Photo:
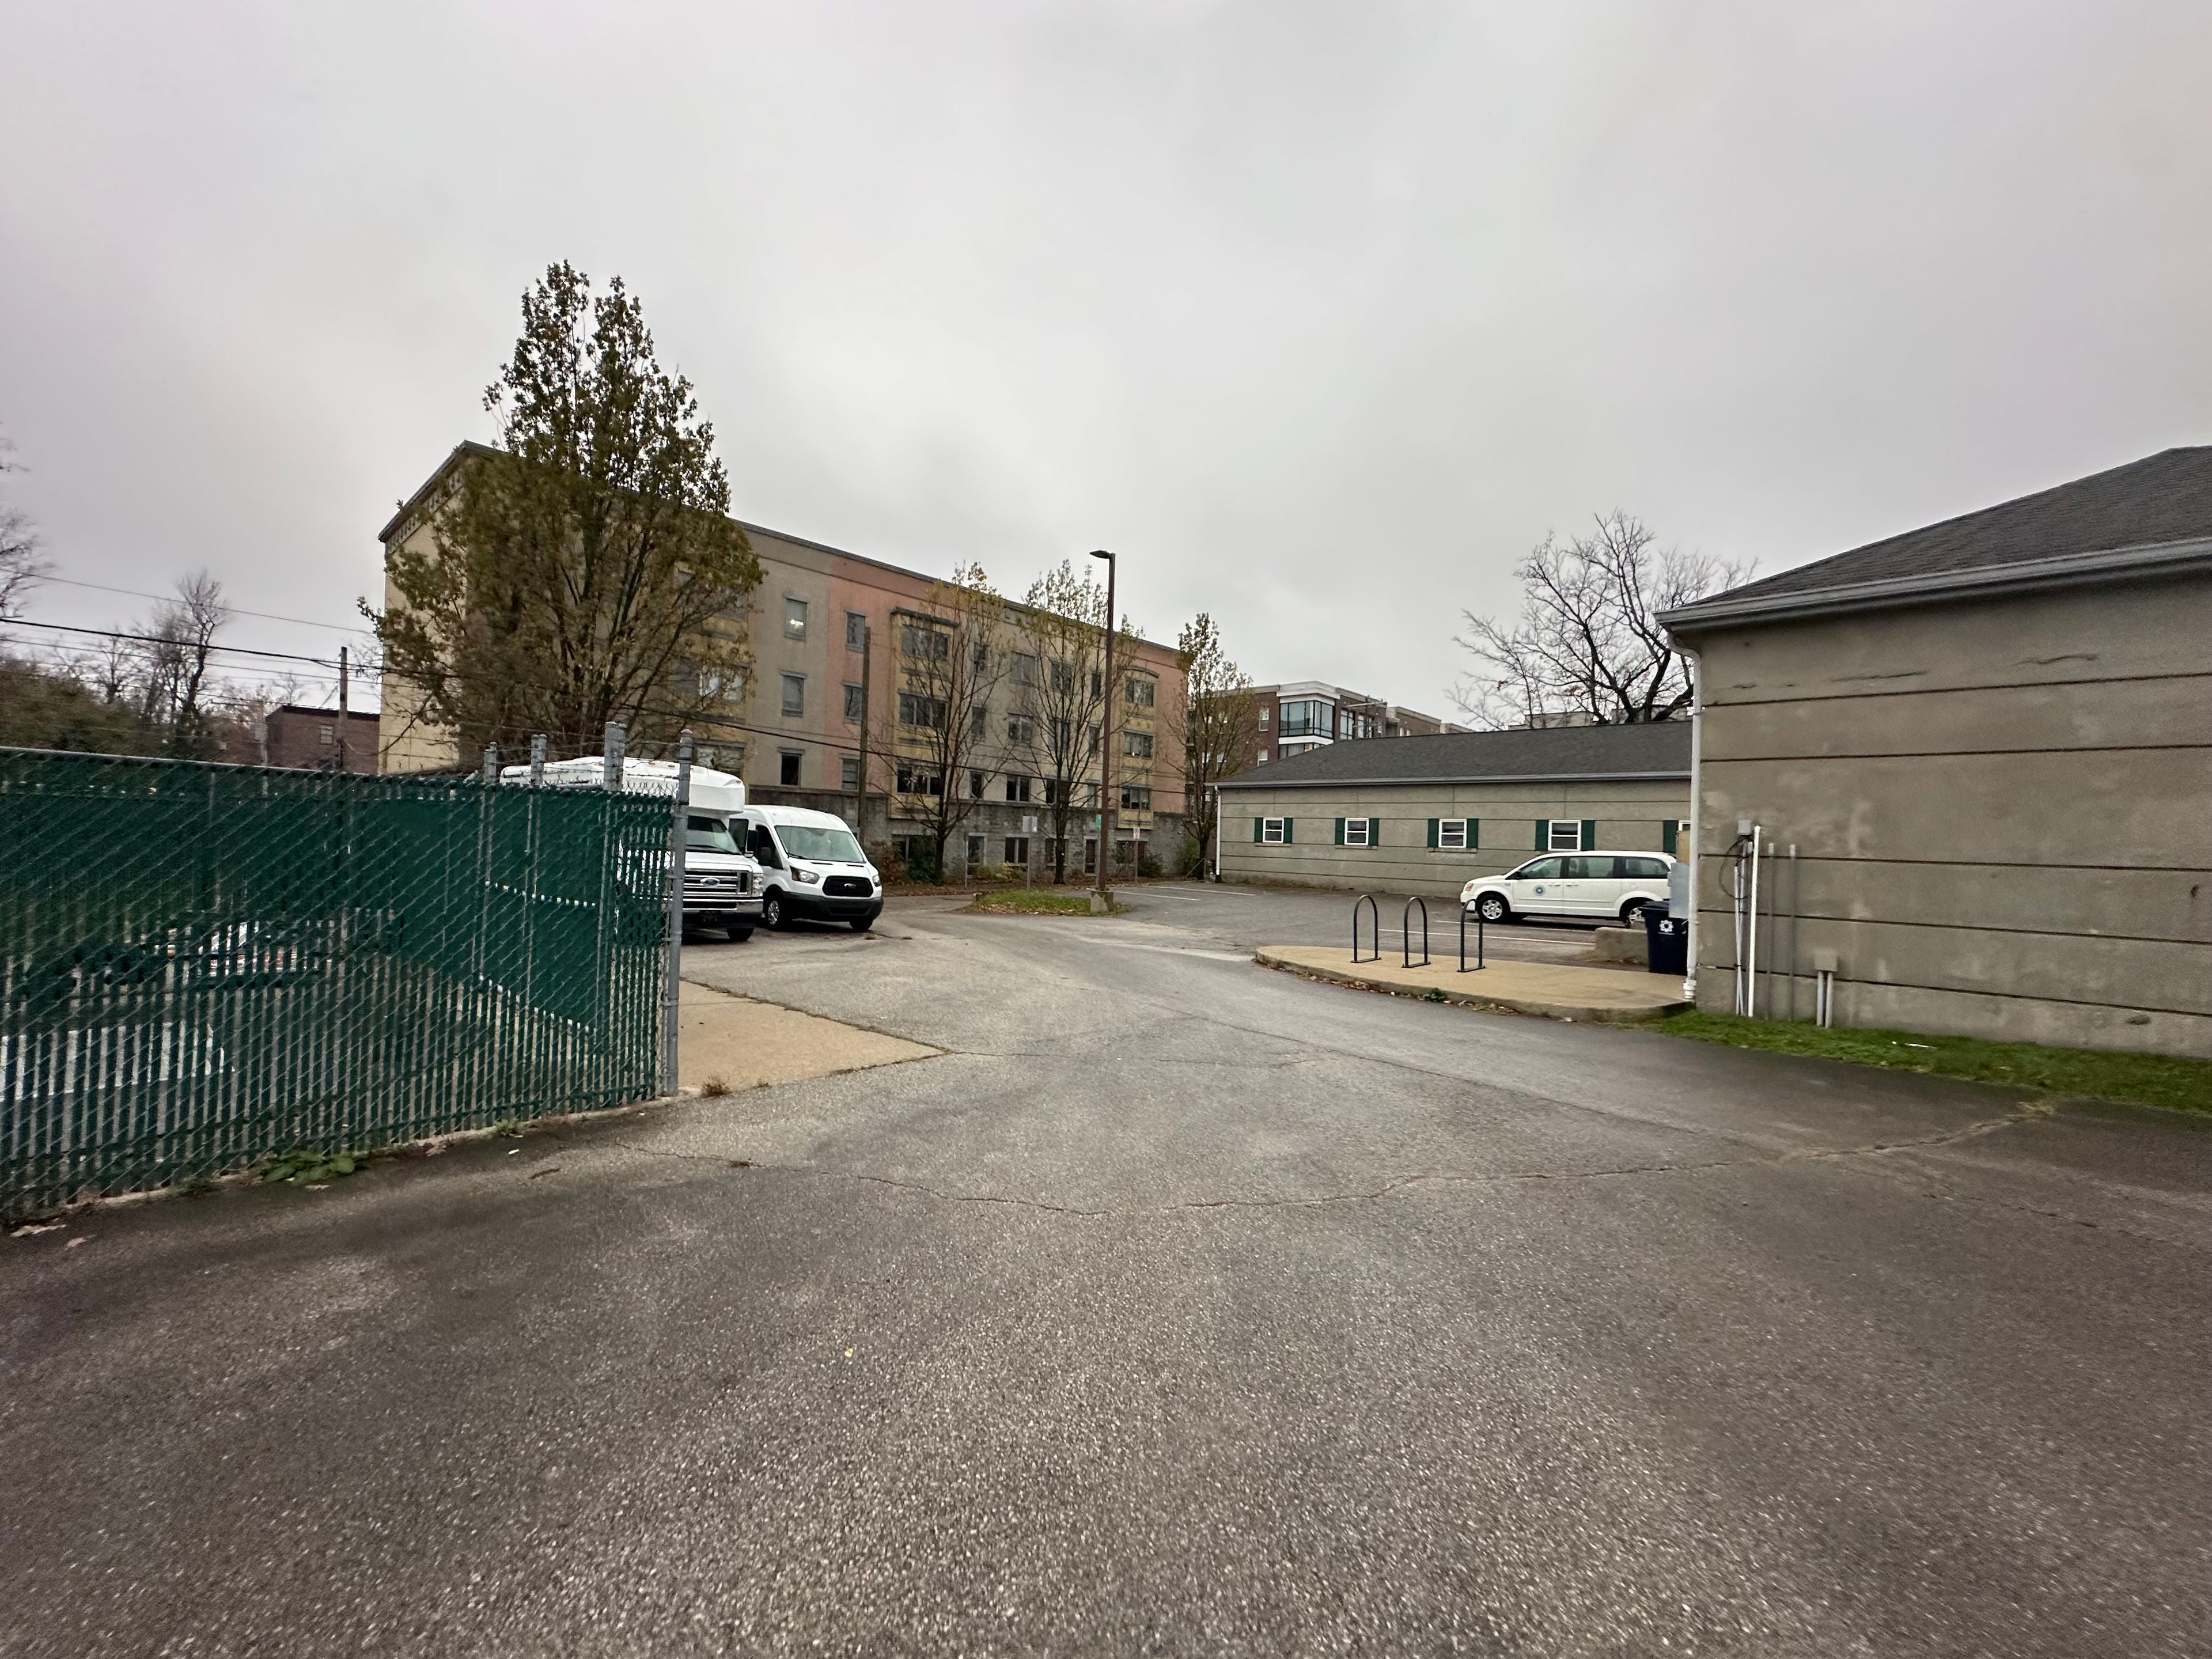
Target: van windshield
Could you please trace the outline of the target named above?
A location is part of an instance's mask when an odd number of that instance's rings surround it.
[[[723,821],[709,817],[687,816],[685,842],[687,849],[735,854],[741,851]]]
[[[865,855],[852,832],[845,827],[827,828],[779,823],[775,830],[789,857],[817,862],[865,863]]]

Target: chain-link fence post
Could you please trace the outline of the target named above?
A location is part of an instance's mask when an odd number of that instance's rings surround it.
[[[665,962],[662,1000],[662,1021],[659,1091],[663,1096],[673,1094],[678,1086],[681,951],[687,813],[694,748],[693,733],[688,727],[680,732],[677,775],[668,836]]]

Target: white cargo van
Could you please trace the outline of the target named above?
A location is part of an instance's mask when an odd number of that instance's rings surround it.
[[[719,927],[734,940],[748,939],[762,918],[763,883],[761,866],[744,849],[742,828],[732,824],[732,816],[744,809],[744,790],[741,778],[696,765],[692,769],[686,820],[683,914],[685,927]],[[623,793],[674,798],[678,769],[674,763],[625,758],[619,787]],[[543,770],[547,787],[598,788],[604,786],[604,761],[598,757],[549,763]],[[502,768],[501,777],[503,783],[527,783],[532,769],[525,765]]]
[[[740,842],[762,867],[763,919],[770,928],[781,928],[799,917],[842,922],[856,932],[866,932],[882,911],[883,887],[879,872],[867,858],[849,824],[836,815],[800,808],[754,805],[730,816],[732,827],[746,826]]]

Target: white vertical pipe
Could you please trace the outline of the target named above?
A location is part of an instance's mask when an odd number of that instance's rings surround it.
[[[1695,1007],[1700,932],[1702,818],[1702,666],[1699,656],[1685,652],[1691,678],[1692,753],[1690,844],[1686,854],[1689,867],[1688,890],[1690,896],[1687,936],[1686,943],[1687,971],[1683,988],[1684,998]]]
[[[1762,827],[1754,823],[1752,837],[1747,926],[1748,963],[1747,974],[1747,1015],[1756,1018],[1758,1009],[1758,912]]]

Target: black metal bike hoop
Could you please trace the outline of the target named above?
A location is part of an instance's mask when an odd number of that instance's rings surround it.
[[[1419,908],[1422,924],[1423,951],[1422,966],[1430,965],[1429,932],[1429,919],[1425,900],[1417,895],[1407,899],[1401,921],[1401,966],[1413,967],[1410,953],[1411,933],[1410,926],[1413,912],[1416,905]],[[1378,933],[1377,951],[1379,958],[1379,937]]]
[[[1352,914],[1352,961],[1355,964],[1364,961],[1379,961],[1379,914],[1373,896],[1362,895],[1355,900]],[[1370,918],[1371,938],[1374,948],[1371,955],[1363,958],[1359,953],[1358,921],[1362,904],[1367,906]]]

